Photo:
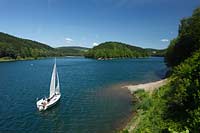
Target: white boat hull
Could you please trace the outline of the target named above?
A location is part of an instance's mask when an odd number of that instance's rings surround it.
[[[37,109],[38,107],[39,111],[43,111],[46,110],[54,105],[60,100],[61,94],[55,94],[53,97],[44,99],[39,99],[41,100],[37,101],[36,105],[37,103]]]

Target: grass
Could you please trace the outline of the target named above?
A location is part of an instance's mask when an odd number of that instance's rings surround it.
[[[136,91],[133,95],[133,111],[137,113],[127,125],[126,128],[121,132],[126,133],[131,133],[129,132],[139,133],[144,132],[149,133],[153,132],[155,133],[160,132],[164,130],[166,130],[168,131],[167,125],[163,119],[164,117],[164,113],[166,109],[167,106],[166,105],[167,102],[164,97],[168,87],[167,84],[159,89],[154,91],[153,93],[145,92],[144,90],[140,90]]]

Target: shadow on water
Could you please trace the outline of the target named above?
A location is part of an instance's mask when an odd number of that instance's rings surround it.
[[[114,116],[116,112],[114,110],[116,110],[116,109],[122,113],[117,115],[120,116],[121,119],[119,121],[119,119],[112,123],[111,126],[112,126],[114,130],[115,128],[114,132],[116,132],[123,129],[130,120],[131,116],[133,115],[132,108],[132,96],[130,92],[129,92],[127,88],[124,88],[125,85],[127,85],[127,82],[122,82],[122,83],[107,85],[109,86],[105,86],[98,91],[96,92],[98,97],[101,97],[97,99],[102,99],[106,101],[106,102],[103,103],[109,103],[111,99],[115,102],[110,103],[113,105],[109,105],[113,110],[113,111],[111,114]],[[114,117],[111,119],[115,119]],[[107,112],[109,112],[108,110]]]

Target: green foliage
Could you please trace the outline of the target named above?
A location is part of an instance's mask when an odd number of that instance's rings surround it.
[[[189,133],[189,130],[187,129],[184,131],[178,132],[170,128],[168,129],[170,133]]]
[[[19,38],[3,33],[0,32],[0,57],[2,61],[3,59],[7,60],[9,60],[2,57],[7,57],[11,58],[11,60],[19,59],[23,59],[32,58],[36,59],[39,57],[59,56],[74,55],[83,55],[86,50],[87,50],[86,48],[78,47],[63,47],[55,49],[49,46],[35,41],[24,39]]]
[[[145,57],[158,54],[160,51],[160,55],[163,51],[161,53],[160,50],[148,49],[144,49],[139,47],[133,46],[118,42],[105,42],[89,50],[88,51],[85,55],[85,57],[92,58],[101,59],[118,58],[132,58]]]
[[[60,48],[56,48],[57,52],[61,55],[59,56],[67,56],[65,55],[70,56],[82,56],[90,49],[83,47],[58,47]]]
[[[134,103],[134,107],[138,108],[136,109],[148,110],[152,105],[152,100],[149,94],[150,93],[148,93],[143,90],[139,90],[137,91],[136,91],[134,95],[137,97],[137,101],[135,105]]]
[[[164,57],[166,53],[166,49],[162,49],[158,50],[159,49],[152,49],[149,48],[145,49],[147,52],[149,56],[160,57]]]
[[[178,37],[171,41],[171,42],[167,50],[167,51],[165,59],[166,61],[168,66],[176,66],[189,57],[192,56],[193,53],[199,49],[200,49],[200,8],[197,8],[193,13],[193,14],[191,17],[182,19],[179,26],[179,32]]]
[[[127,130],[123,130],[122,133],[129,133],[129,131]]]
[[[139,97],[140,101],[136,106],[138,110],[142,110],[138,117],[141,119],[134,132],[160,132],[183,133],[187,133],[192,132],[196,133],[200,131],[200,7],[193,12],[192,17],[182,20],[179,29],[179,34],[177,38],[171,41],[166,53],[166,60],[168,65],[172,67],[171,75],[169,78],[170,82],[166,85],[155,91],[154,91],[152,95],[145,94],[145,92],[136,93],[137,97]]]
[[[138,133],[143,132],[150,132],[148,133],[156,132],[154,133],[163,131],[167,129],[167,125],[163,119],[163,116],[165,112],[166,108],[166,100],[162,98],[164,96],[166,89],[162,88],[159,89],[161,90],[157,90],[151,94],[147,92],[143,91],[137,92],[135,93],[136,97],[139,97],[139,106],[137,105],[138,108],[137,109],[139,112],[139,116],[138,116],[140,120],[139,124],[136,127],[134,131],[134,132]],[[134,105],[135,107],[135,104]]]
[[[189,132],[196,132],[200,131],[200,72],[200,50],[196,52],[195,51],[194,55],[187,59],[182,63],[178,66],[174,68],[171,77],[169,78],[170,82],[166,85],[155,91],[151,94],[143,91],[137,91],[134,96],[137,101],[138,102],[134,102],[134,110],[137,110],[143,113],[139,113],[140,122],[135,129],[134,132],[170,132],[174,133],[179,132],[185,133]]]
[[[3,57],[11,57],[13,59],[21,58],[32,57],[36,58],[39,57],[44,57],[48,56],[53,55],[55,54],[54,49],[44,44],[37,42],[25,39],[18,38],[4,33],[0,33],[0,58]]]
[[[176,57],[175,53],[176,54],[174,50],[174,48],[177,43],[177,39],[176,38],[172,40],[171,40],[170,44],[167,49],[167,51],[165,57],[165,61],[166,61],[168,66],[175,66],[178,61],[175,60],[177,59],[173,57]]]
[[[171,120],[180,122],[182,131],[186,126],[190,131],[195,132],[200,131],[200,80],[200,50],[199,50],[191,57],[186,60],[178,66],[174,68],[173,73],[171,77],[171,84],[170,82],[171,89],[170,94],[168,94],[169,107],[168,110],[168,116]]]

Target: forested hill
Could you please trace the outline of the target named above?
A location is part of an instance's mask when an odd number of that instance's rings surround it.
[[[69,46],[67,47],[62,47],[56,48],[60,55],[62,56],[63,55],[67,55],[65,54],[72,56],[83,56],[85,53],[86,52],[90,49],[85,47],[81,47],[75,46],[77,47],[73,46]]]
[[[85,57],[92,58],[101,59],[118,58],[135,58],[139,57],[156,56],[160,56],[164,55],[165,50],[146,49],[143,48],[130,45],[119,42],[104,42],[106,43],[102,43],[89,50],[88,51],[85,55]]]
[[[26,39],[19,38],[5,33],[0,32],[0,59],[14,59],[14,60],[18,59],[35,58],[41,57],[60,56],[77,55],[81,55],[85,54],[82,52],[88,48],[76,47],[67,47],[57,48],[53,48],[45,44],[38,42]],[[83,48],[84,50],[82,50]]]
[[[34,58],[35,59],[39,57],[43,57],[64,56],[81,56],[85,55],[85,57],[92,58],[100,58],[104,59],[109,58],[135,58],[139,57],[156,56],[163,56],[165,52],[165,50],[148,49],[144,49],[139,47],[133,46],[126,44],[118,42],[106,42],[99,45],[91,49],[83,47],[69,47],[71,46],[65,47],[53,48],[45,44],[39,42],[26,39],[19,38],[5,33],[0,32],[0,60],[17,60]]]
[[[43,57],[55,55],[54,49],[51,47],[47,45],[34,41],[26,39],[18,38],[4,33],[0,32],[0,57],[9,57],[13,59],[22,58],[32,57],[34,58],[39,57]]]

